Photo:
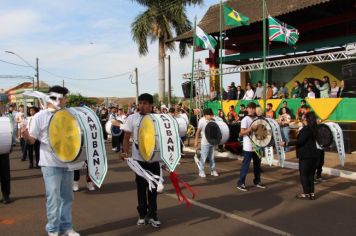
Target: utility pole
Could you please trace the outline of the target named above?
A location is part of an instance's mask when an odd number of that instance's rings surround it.
[[[62,80],[62,87],[64,87],[65,83],[64,85],[64,80]]]
[[[171,64],[170,55],[168,55],[168,106],[170,109],[171,105]]]
[[[40,59],[36,58],[36,70],[37,84],[37,91],[39,91],[39,65],[38,64],[39,60]]]
[[[139,90],[138,83],[138,70],[139,69],[135,68],[135,78],[136,92],[136,106],[138,103]]]

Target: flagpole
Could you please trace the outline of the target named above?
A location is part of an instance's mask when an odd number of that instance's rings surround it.
[[[190,106],[189,121],[191,117],[193,112],[192,113],[193,109],[192,103],[193,97],[193,91],[194,73],[194,69],[195,51],[196,47],[195,43],[196,31],[196,23],[197,17],[195,16],[194,20],[193,37],[193,44],[192,61],[192,71],[190,80],[191,84],[190,91]]]
[[[263,101],[264,107],[263,111],[267,110],[266,109],[266,8],[265,10],[266,5],[264,4],[266,4],[265,0],[263,0],[263,20],[263,84],[264,88],[263,93]]]
[[[219,44],[219,72],[220,90],[220,103],[222,112],[224,113],[223,108],[223,83],[222,78],[223,80],[222,71],[222,0],[220,0],[220,23]]]

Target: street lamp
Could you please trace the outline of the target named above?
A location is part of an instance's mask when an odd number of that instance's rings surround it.
[[[12,54],[16,56],[24,62],[30,67],[34,69],[36,71],[36,75],[34,76],[36,76],[37,84],[37,91],[39,91],[39,70],[38,63],[39,59],[37,57],[36,60],[36,67],[35,67],[32,65],[22,57],[16,53],[11,51],[5,51],[5,53],[7,53]]]

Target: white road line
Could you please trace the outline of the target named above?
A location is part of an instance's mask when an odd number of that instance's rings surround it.
[[[293,235],[289,233],[272,227],[267,225],[262,224],[255,221],[250,220],[241,216],[227,212],[224,211],[219,209],[202,203],[189,199],[190,203],[194,205],[202,208],[216,213],[235,220],[239,221],[258,228],[280,235],[290,236]],[[172,198],[176,198],[176,195],[174,194],[165,193],[165,195],[170,197]]]

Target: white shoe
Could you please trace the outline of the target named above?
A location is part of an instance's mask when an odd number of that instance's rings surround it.
[[[64,233],[60,235],[62,236],[79,236],[81,235],[72,229],[69,230],[68,230]]]
[[[93,191],[95,190],[95,187],[93,182],[88,182],[87,185],[88,190]]]
[[[59,233],[57,232],[48,232],[48,236],[59,236]]]
[[[218,172],[216,170],[212,170],[214,171],[211,171],[211,175],[216,177],[219,176]]]
[[[200,177],[202,178],[206,178],[206,175],[204,171],[200,171],[199,174]]]
[[[79,182],[78,181],[74,181],[73,184],[72,188],[74,192],[78,191],[79,189]]]

